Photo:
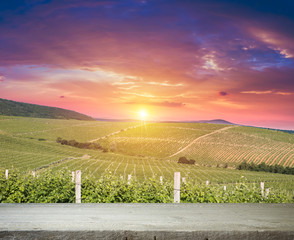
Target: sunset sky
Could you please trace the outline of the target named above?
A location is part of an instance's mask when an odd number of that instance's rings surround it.
[[[225,0],[190,1],[186,0],[122,0],[118,1],[76,0],[11,0],[0,2],[0,98],[37,104],[59,107],[73,110],[99,118],[138,118],[138,112],[145,110],[149,120],[197,120],[221,118],[235,123],[294,130],[294,1],[246,0],[241,1]]]

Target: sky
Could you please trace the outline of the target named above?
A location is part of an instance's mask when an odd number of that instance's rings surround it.
[[[24,102],[71,109],[97,118],[130,119],[138,118],[138,112],[146,111],[146,120],[160,120],[181,121],[213,119],[221,119],[240,124],[294,130],[294,1],[236,0],[119,0],[82,0],[11,0],[0,2],[0,98]]]

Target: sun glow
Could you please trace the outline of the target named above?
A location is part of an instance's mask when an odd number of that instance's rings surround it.
[[[141,120],[145,121],[147,116],[147,111],[145,109],[141,109],[138,113],[140,117]]]

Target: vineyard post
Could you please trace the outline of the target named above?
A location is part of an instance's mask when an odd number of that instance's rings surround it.
[[[266,188],[265,198],[266,197],[267,199],[270,191],[270,188]]]
[[[72,182],[74,182],[75,176],[75,172],[73,170],[72,175]]]
[[[35,173],[37,172],[33,171],[32,170],[32,174],[35,179]]]
[[[174,175],[174,203],[180,203],[180,179],[181,181],[180,176],[180,172],[175,172]]]
[[[224,191],[226,191],[226,184],[224,187]]]
[[[160,183],[163,184],[163,176],[160,176]]]
[[[186,183],[186,178],[184,176],[182,179],[183,184],[184,183]]]
[[[6,169],[5,174],[6,179],[8,179],[9,172],[8,169]]]
[[[75,189],[76,197],[76,203],[81,203],[81,170],[77,170],[76,173],[76,185]]]
[[[128,177],[128,184],[130,184],[131,178],[131,174],[129,174]]]
[[[263,198],[264,196],[264,182],[262,182],[260,183],[261,189],[261,194]]]
[[[209,185],[209,181],[207,179],[206,184],[207,187]]]

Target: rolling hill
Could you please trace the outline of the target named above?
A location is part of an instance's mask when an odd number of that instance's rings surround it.
[[[87,121],[33,118],[6,116],[0,116],[0,168],[6,169],[16,168],[24,171],[29,170],[43,171],[47,169],[60,169],[67,168],[73,171],[81,168],[84,175],[100,176],[108,172],[126,179],[129,173],[137,180],[162,176],[166,179],[172,179],[174,171],[181,171],[181,176],[201,182],[208,180],[213,183],[233,183],[239,180],[241,176],[245,176],[250,182],[261,181],[267,181],[269,187],[276,186],[292,191],[294,187],[294,176],[271,173],[242,171],[235,170],[235,167],[243,161],[259,163],[263,162],[272,165],[276,164],[293,167],[294,161],[294,135],[278,131],[233,125],[200,123],[144,123],[134,122]],[[109,151],[103,152],[98,150],[82,149],[55,142],[57,137],[69,140],[98,143]],[[178,164],[178,159],[183,156],[195,160],[196,165]]]
[[[43,106],[41,105],[31,104],[2,99],[0,97],[0,115],[15,116],[29,117],[40,118],[64,119],[89,120],[94,120],[93,118],[83,114],[74,111],[53,107]]]

